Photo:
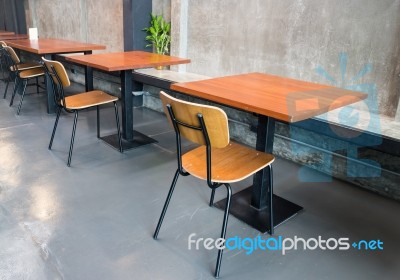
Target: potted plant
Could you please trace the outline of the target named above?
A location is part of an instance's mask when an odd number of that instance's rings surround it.
[[[143,29],[147,32],[146,41],[151,42],[145,47],[153,46],[153,48],[157,54],[169,54],[169,48],[171,40],[170,29],[171,31],[171,24],[165,21],[162,15],[155,15],[151,14],[150,27]]]

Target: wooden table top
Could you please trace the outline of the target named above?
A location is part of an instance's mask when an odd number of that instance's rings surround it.
[[[30,37],[26,34],[8,34],[6,35],[0,35],[0,40],[6,41],[9,40],[14,40],[27,39]]]
[[[364,99],[368,96],[364,93],[308,82],[262,73],[250,73],[245,74],[215,78],[192,82],[171,84],[171,89],[177,91],[201,98],[244,110],[275,118],[275,119],[288,122],[294,122],[304,120],[309,118]]]
[[[38,38],[40,39],[33,40],[25,39],[8,41],[7,44],[11,47],[26,51],[37,54],[49,54],[64,53],[79,52],[95,50],[102,50],[106,48],[106,46],[102,45],[86,43],[75,41],[61,39],[45,38]]]
[[[134,69],[147,68],[159,66],[163,66],[180,64],[189,63],[190,59],[176,57],[165,55],[161,55],[153,53],[141,51],[130,51],[126,52],[109,53],[86,55],[70,56],[66,58],[69,61],[80,64],[107,71],[117,71]]]
[[[10,31],[0,30],[0,35],[11,35],[16,34],[14,32]]]

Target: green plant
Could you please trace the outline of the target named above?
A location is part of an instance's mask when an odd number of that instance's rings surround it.
[[[142,30],[147,31],[146,41],[151,42],[145,47],[153,46],[157,54],[165,54],[169,53],[169,48],[171,40],[170,29],[171,31],[171,24],[165,21],[162,15],[155,15],[151,14],[150,26]]]

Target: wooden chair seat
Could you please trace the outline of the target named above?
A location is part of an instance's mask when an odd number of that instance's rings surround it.
[[[12,71],[17,71],[17,70],[21,71],[34,68],[43,68],[43,66],[39,63],[33,62],[29,62],[31,63],[20,63],[15,66],[11,66],[10,69]]]
[[[212,176],[211,180],[214,182],[227,183],[231,183],[240,181],[248,177],[272,163],[274,160],[274,155],[263,153],[239,144],[232,142],[224,148],[212,148],[212,157],[211,162],[212,172]],[[206,146],[201,146],[188,152],[182,156],[182,164],[185,170],[196,177],[207,181]]]
[[[27,79],[34,78],[42,76],[44,76],[45,72],[43,67],[39,67],[41,68],[34,68],[26,70],[24,70],[19,73],[19,77],[22,79]]]
[[[69,109],[83,109],[91,107],[105,104],[114,102],[118,100],[118,97],[116,97],[99,90],[94,90],[96,91],[91,91],[77,94],[72,96],[65,97],[65,107]]]

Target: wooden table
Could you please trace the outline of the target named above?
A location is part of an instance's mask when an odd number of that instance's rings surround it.
[[[27,34],[13,34],[9,35],[0,35],[0,39],[1,41],[14,40],[27,39],[29,38]]]
[[[256,149],[263,152],[272,153],[275,128],[275,120],[291,123],[303,120],[364,99],[368,96],[360,92],[351,91],[338,88],[261,73],[250,73],[185,83],[178,83],[171,85],[171,89],[177,91],[197,97],[258,114],[258,120]],[[269,188],[268,170],[259,171],[254,177],[252,187],[232,195],[231,214],[264,233],[269,231],[269,218],[267,196]],[[288,219],[300,211],[302,207],[275,195],[274,196],[273,214],[275,227]],[[216,203],[216,207],[224,209],[225,205],[225,200]]]
[[[13,48],[44,56],[47,60],[48,59],[54,60],[56,54],[74,53],[82,52],[86,55],[91,54],[93,50],[102,50],[106,48],[104,45],[93,44],[61,39],[44,38],[40,38],[36,40],[23,39],[19,40],[13,40],[7,41],[7,44]],[[51,84],[46,74],[47,94],[47,113],[55,113],[54,94]],[[90,68],[85,70],[85,80],[87,88],[93,88],[93,74]]]
[[[3,35],[11,35],[16,34],[14,32],[10,31],[0,30],[0,36]]]
[[[132,89],[134,81],[132,81],[132,70],[137,69],[180,64],[189,63],[189,59],[170,56],[140,51],[130,51],[128,52],[107,53],[83,56],[73,56],[67,57],[67,60],[76,63],[84,65],[88,68],[91,67],[110,72],[116,71],[120,71],[121,83],[121,91],[123,138],[123,148],[124,150],[138,147],[147,144],[156,142],[155,140],[137,131],[133,130],[133,102]],[[117,147],[118,143],[117,135],[110,135],[101,139],[114,146]]]

